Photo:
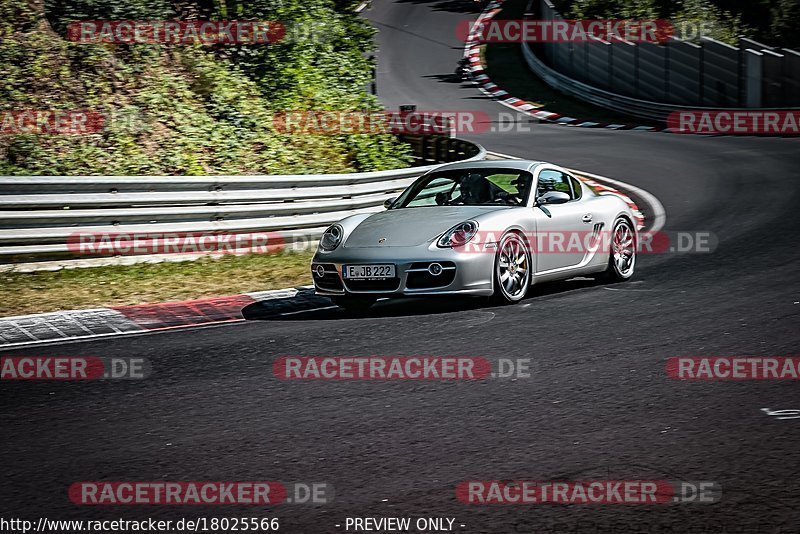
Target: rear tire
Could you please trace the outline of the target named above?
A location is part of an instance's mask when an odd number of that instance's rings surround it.
[[[519,302],[526,296],[531,282],[532,270],[531,254],[528,246],[524,239],[517,233],[509,232],[502,237],[498,246],[498,252],[495,258],[493,274],[494,292],[491,300],[497,304],[511,304]]]
[[[609,255],[609,261],[606,270],[598,274],[596,278],[601,281],[607,283],[613,283],[626,281],[633,276],[636,262],[636,251],[637,245],[636,238],[636,234],[631,224],[627,219],[620,218],[615,221],[611,235],[611,241]]]
[[[369,309],[376,301],[377,299],[372,297],[352,296],[341,296],[339,297],[332,297],[332,300],[335,305],[350,313],[366,313]]]

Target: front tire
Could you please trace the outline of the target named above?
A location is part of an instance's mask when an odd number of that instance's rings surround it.
[[[368,311],[371,306],[375,303],[377,299],[372,297],[356,296],[342,296],[338,297],[332,297],[332,300],[335,305],[350,313],[364,313]]]
[[[528,246],[524,239],[516,232],[508,232],[501,238],[494,264],[494,292],[492,300],[500,304],[512,304],[518,302],[524,298],[530,285],[532,273],[532,267],[531,254]]]
[[[633,276],[636,262],[636,251],[637,245],[635,232],[631,224],[627,219],[620,218],[615,221],[611,236],[611,241],[609,255],[609,261],[606,270],[599,274],[597,278],[606,283],[622,282],[629,279]]]

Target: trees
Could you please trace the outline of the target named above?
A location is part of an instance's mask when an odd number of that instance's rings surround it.
[[[669,19],[678,27],[683,23],[702,23],[711,30],[711,37],[733,44],[737,41],[739,35],[747,35],[772,46],[800,47],[800,36],[795,32],[800,22],[800,0],[594,0],[560,0],[555,3],[557,8],[571,18],[638,18],[642,19],[663,18]]]
[[[274,111],[312,109],[348,110],[379,109],[378,101],[364,91],[372,69],[362,50],[371,48],[373,29],[349,10],[349,3],[326,0],[257,0],[245,3],[238,0],[47,0],[39,6],[27,0],[5,0],[0,6],[0,109],[91,109],[104,113],[107,126],[99,133],[79,136],[31,135],[0,136],[0,174],[205,174],[343,172],[405,166],[409,150],[389,135],[290,135],[277,132],[271,121]],[[173,19],[246,19],[282,21],[290,32],[281,43],[267,45],[228,45],[78,44],[65,39],[66,26],[74,20],[152,20]]]
[[[800,48],[800,35],[797,30],[800,26],[800,0],[779,0],[776,6],[772,8],[771,13],[772,17],[770,28],[771,33],[776,43],[785,47],[796,48]]]

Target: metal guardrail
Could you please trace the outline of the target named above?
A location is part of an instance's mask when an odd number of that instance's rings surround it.
[[[527,43],[522,43],[523,56],[530,70],[551,87],[565,94],[597,106],[631,116],[665,123],[670,113],[689,109],[697,111],[720,109],[705,107],[668,104],[642,100],[613,93],[584,83],[558,72],[547,65],[533,52]],[[748,108],[753,111],[778,109],[776,108]]]
[[[487,154],[481,146],[458,139],[439,137],[413,140],[417,161],[426,165],[394,170],[348,174],[264,176],[210,176],[194,177],[172,176],[103,177],[95,176],[0,176],[0,263],[9,263],[76,258],[68,245],[68,239],[76,234],[133,234],[274,232],[285,244],[318,239],[327,226],[351,214],[380,211],[386,199],[395,196],[422,174],[444,162],[483,160]]]
[[[800,64],[800,53],[792,50],[772,48],[748,39],[741,39],[738,48],[703,37],[698,45],[674,37],[663,44],[595,40],[589,43],[542,43],[534,48],[527,42],[522,44],[523,55],[531,71],[556,90],[589,103],[635,117],[664,122],[671,112],[688,109],[699,110],[740,107],[758,110],[785,108],[800,103],[798,92],[800,81],[796,66]],[[526,9],[531,14],[538,4],[537,14],[544,20],[564,20],[549,0],[530,0]]]
[[[563,93],[589,103],[608,109],[636,117],[651,120],[665,122],[669,114],[674,111],[685,110],[687,106],[665,104],[637,99],[620,95],[591,86],[560,73],[548,66],[535,55],[528,43],[522,43],[522,49],[523,55],[530,70],[544,81],[549,86]]]

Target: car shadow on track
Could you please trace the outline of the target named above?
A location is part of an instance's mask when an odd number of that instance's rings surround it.
[[[290,321],[331,320],[362,318],[380,318],[431,315],[454,313],[466,311],[500,309],[506,307],[491,303],[487,298],[463,296],[409,297],[380,300],[367,311],[358,313],[345,311],[335,306],[329,298],[315,295],[313,289],[301,288],[296,296],[289,298],[271,299],[255,302],[242,309],[242,315],[247,320]],[[523,302],[535,305],[537,300],[569,292],[599,285],[595,280],[586,278],[576,278],[570,280],[546,283],[534,286]]]
[[[454,72],[447,74],[436,74],[423,76],[423,78],[431,79],[435,80],[439,82],[455,84],[457,83],[462,85],[464,88],[471,86],[469,82],[465,80],[459,75]]]
[[[351,319],[356,318],[380,318],[439,314],[478,309],[488,307],[485,299],[470,297],[447,297],[427,298],[423,297],[388,299],[379,300],[366,312],[351,312],[340,309],[329,298],[314,295],[312,289],[300,290],[296,297],[290,299],[268,300],[256,302],[245,307],[241,312],[246,320],[294,321]]]

